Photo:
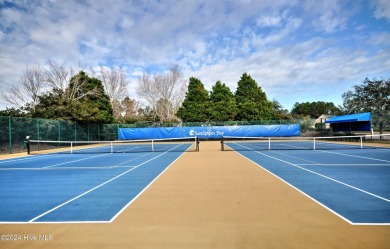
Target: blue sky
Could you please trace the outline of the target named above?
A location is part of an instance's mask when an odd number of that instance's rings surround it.
[[[166,71],[173,64],[178,64],[187,79],[191,77],[199,78],[209,91],[214,83],[219,80],[227,84],[233,92],[241,75],[246,71],[253,77],[266,93],[268,98],[277,100],[290,111],[295,102],[318,101],[334,102],[337,106],[342,104],[341,95],[366,78],[390,78],[390,0],[323,0],[232,0],[228,1],[206,0],[163,0],[130,1],[126,0],[35,0],[8,1],[0,0],[0,86],[3,93],[12,84],[16,84],[26,66],[38,63],[45,65],[49,59],[70,66],[83,65],[94,68],[101,66],[120,66],[125,70],[129,79],[128,92],[130,97],[135,98],[138,77],[144,73],[160,73]],[[0,103],[0,109],[5,109],[6,103]]]

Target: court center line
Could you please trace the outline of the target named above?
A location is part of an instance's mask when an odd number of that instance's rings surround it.
[[[128,170],[120,174],[89,190],[65,202],[43,213],[28,221],[28,223],[31,223],[40,218],[58,209],[63,206],[67,205],[68,203],[72,202],[93,191],[107,184],[124,175],[145,164],[169,152],[168,150],[167,152],[165,152],[140,164],[135,167]],[[180,145],[177,146],[171,149],[172,150],[180,146]]]
[[[254,152],[273,159],[290,165],[308,172],[318,175],[322,177],[340,184],[346,186],[364,193],[372,196],[378,198],[387,202],[390,202],[390,200],[372,193],[353,186],[337,180],[332,178],[316,172],[297,165],[283,160],[272,156],[267,155],[261,152],[255,151]],[[236,145],[249,149],[251,148],[248,148],[239,144]]]

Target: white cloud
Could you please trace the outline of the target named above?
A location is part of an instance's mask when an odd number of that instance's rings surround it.
[[[323,39],[315,38],[304,43],[291,46],[277,47],[264,51],[258,51],[245,59],[241,58],[228,62],[217,63],[212,66],[200,69],[192,75],[202,80],[202,81],[210,91],[212,85],[219,80],[225,83],[234,91],[241,75],[245,72],[249,73],[263,89],[267,94],[269,98],[277,98],[286,108],[290,109],[295,102],[314,101],[335,101],[337,105],[341,104],[341,95],[353,85],[358,84],[365,78],[381,73],[383,66],[389,68],[390,64],[390,52],[371,56],[366,52],[362,50],[332,48],[327,50],[328,42]]]
[[[0,9],[0,77],[4,85],[17,81],[26,66],[36,63],[45,64],[48,59],[75,66],[80,63],[88,67],[105,66],[121,66],[127,69],[128,76],[132,79],[129,88],[130,93],[135,94],[136,78],[144,72],[154,73],[163,70],[175,63],[185,70],[187,76],[199,77],[210,88],[219,79],[234,88],[242,73],[248,71],[272,96],[281,96],[283,91],[294,92],[299,85],[311,89],[320,86],[332,84],[338,86],[341,82],[354,81],[365,73],[373,75],[382,72],[389,68],[388,63],[390,55],[381,47],[386,46],[389,34],[385,32],[368,35],[363,33],[371,27],[362,20],[359,24],[361,34],[359,38],[336,36],[346,29],[353,13],[345,6],[350,2],[333,0],[325,1],[307,0],[303,2],[286,0],[218,1],[177,1],[173,0],[159,1],[117,1],[109,2],[101,0],[73,1],[16,1],[17,7]],[[386,10],[387,1],[376,0],[376,14],[378,18],[385,15],[377,10]],[[347,40],[348,46],[341,44]]]
[[[333,0],[322,1],[310,0],[306,0],[304,6],[305,11],[313,16],[312,24],[317,30],[322,31],[327,33],[331,33],[342,30],[346,29],[347,22],[350,10],[343,8],[343,1]]]
[[[267,27],[279,27],[283,24],[282,23],[286,18],[288,14],[288,10],[287,12],[286,10],[281,13],[269,13],[261,14],[261,16],[257,19],[256,23],[258,26]]]
[[[390,1],[386,0],[374,0],[374,16],[377,18],[384,18],[388,20],[386,21],[390,21]]]

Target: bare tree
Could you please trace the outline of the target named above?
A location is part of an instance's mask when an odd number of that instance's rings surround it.
[[[67,67],[63,64],[58,64],[50,60],[49,60],[47,65],[43,67],[38,63],[32,66],[27,66],[18,83],[13,85],[1,93],[1,97],[5,102],[10,104],[19,108],[29,105],[33,108],[37,103],[39,96],[46,92],[54,89],[58,89],[65,92],[69,85],[71,79],[76,73],[77,69],[71,67]]]
[[[58,64],[50,60],[49,59],[47,67],[43,69],[42,73],[45,81],[47,85],[53,89],[59,89],[63,91],[65,91],[69,85],[72,75],[73,77],[76,73],[77,69],[76,69],[72,67],[67,67],[63,64]]]
[[[46,84],[43,75],[43,71],[42,67],[38,64],[30,67],[28,65],[20,78],[19,83],[13,85],[6,91],[2,91],[1,98],[6,102],[14,106],[20,108],[28,104],[32,105],[33,108],[38,101],[38,97],[45,91]]]
[[[125,97],[121,102],[121,117],[125,118],[126,119],[133,119],[137,118],[137,111],[139,108],[139,102],[134,99],[130,99],[129,97]]]
[[[175,119],[175,114],[177,109],[182,102],[185,96],[186,84],[183,79],[183,75],[179,69],[178,65],[173,65],[168,73],[151,76],[145,74],[139,79],[137,92],[138,96],[144,99],[149,105],[157,114],[161,121],[170,121]]]
[[[112,105],[115,118],[120,118],[122,115],[122,101],[127,95],[127,87],[128,81],[125,73],[122,68],[112,68],[108,69],[101,66],[100,71],[99,78],[103,83],[106,93],[109,97]]]
[[[151,108],[154,109],[156,108],[156,104],[159,98],[160,94],[156,86],[155,80],[156,79],[144,73],[140,78],[138,84],[137,93],[140,98],[144,99]]]

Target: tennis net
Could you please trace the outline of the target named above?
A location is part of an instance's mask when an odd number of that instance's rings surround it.
[[[227,151],[231,150],[240,151],[245,151],[250,150],[254,151],[269,150],[324,150],[347,149],[383,148],[386,147],[390,150],[390,134],[383,135],[370,135],[348,136],[318,137],[226,137],[222,137],[221,142],[221,151]]]
[[[197,137],[185,137],[181,138],[159,139],[133,140],[100,141],[55,141],[33,140],[29,140],[29,154],[47,154],[51,153],[70,154],[106,153],[126,153],[149,152],[176,152],[199,151],[199,141]]]

